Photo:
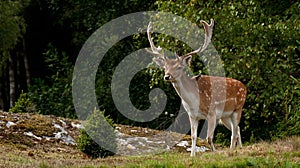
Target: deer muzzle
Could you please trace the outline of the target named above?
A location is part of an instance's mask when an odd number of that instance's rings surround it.
[[[164,77],[165,82],[166,81],[170,81],[172,78],[172,76],[168,74],[167,73]]]

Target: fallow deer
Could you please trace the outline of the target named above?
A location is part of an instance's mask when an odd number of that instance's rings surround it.
[[[195,152],[197,135],[198,123],[200,119],[206,119],[208,123],[207,139],[212,151],[216,151],[213,142],[213,136],[216,125],[216,121],[220,119],[223,124],[232,132],[231,137],[231,143],[230,148],[234,148],[237,142],[240,147],[242,147],[240,129],[238,125],[240,121],[242,113],[242,109],[245,102],[247,89],[240,81],[230,78],[213,76],[201,75],[190,77],[185,73],[183,69],[190,64],[192,56],[202,52],[205,50],[211,41],[213,27],[215,22],[211,18],[211,23],[209,24],[201,19],[205,32],[205,40],[203,46],[201,46],[196,50],[181,56],[176,55],[175,59],[168,58],[161,52],[161,48],[157,48],[154,44],[152,40],[150,31],[152,27],[151,22],[149,24],[147,30],[147,35],[151,48],[151,52],[156,56],[154,62],[159,66],[163,68],[165,73],[164,78],[165,81],[171,82],[177,93],[180,97],[183,105],[188,114],[191,128],[191,137],[192,143],[191,156],[195,156]]]

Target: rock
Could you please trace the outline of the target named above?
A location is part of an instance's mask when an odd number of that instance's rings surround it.
[[[182,141],[175,146],[184,147],[190,146],[189,145],[188,141]]]
[[[134,145],[128,144],[127,147],[129,149],[136,149],[136,147],[132,146]]]
[[[28,152],[28,156],[32,156],[30,157],[34,156],[34,152],[31,150],[29,151]]]
[[[14,122],[8,121],[6,125],[7,128],[11,128],[9,127],[16,125]]]

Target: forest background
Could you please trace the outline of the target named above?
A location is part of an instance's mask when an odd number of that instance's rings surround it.
[[[138,0],[110,1],[83,0],[79,1],[71,0],[2,0],[0,4],[0,109],[15,112],[30,112],[72,118],[77,118],[72,100],[72,73],[77,56],[82,46],[91,34],[103,25],[111,20],[129,13],[143,11],[159,11],[170,12],[183,17],[200,26],[200,20],[209,20],[214,17],[215,24],[212,42],[223,62],[226,76],[241,80],[248,88],[248,94],[241,122],[243,141],[269,140],[292,135],[300,135],[300,2],[295,0],[249,0],[214,1],[210,0],[199,1],[195,0],[150,0],[146,1]],[[158,87],[164,89],[168,97],[167,108],[159,117],[150,122],[136,122],[128,119],[118,112],[112,100],[110,85],[115,68],[122,59],[132,52],[149,46],[145,33],[140,33],[122,40],[109,50],[99,67],[96,83],[96,91],[100,109],[117,123],[160,129],[165,129],[173,122],[178,113],[180,100],[171,85],[162,80],[163,72],[159,69],[146,69],[136,74],[130,85],[130,94],[132,103],[141,110],[147,109],[150,105],[148,95],[152,88]],[[159,40],[154,41],[159,45],[172,51],[176,48],[177,52],[182,53],[192,50],[189,47],[174,39],[161,35],[155,35]],[[194,74],[206,74],[207,70],[200,58],[193,58],[191,68]],[[230,137],[230,131],[223,131],[224,127],[217,127],[217,138]]]

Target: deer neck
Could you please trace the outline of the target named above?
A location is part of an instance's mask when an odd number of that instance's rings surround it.
[[[189,102],[194,102],[196,97],[197,99],[199,96],[199,91],[197,82],[194,78],[190,78],[188,75],[184,74],[183,74],[175,80],[177,81],[172,82],[172,84],[176,91],[183,101],[184,101],[189,104]]]

